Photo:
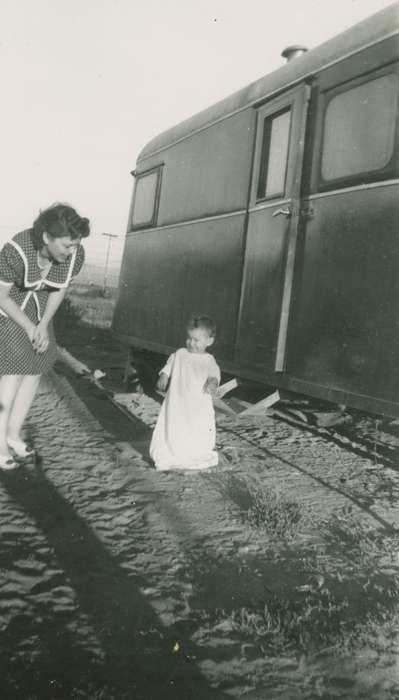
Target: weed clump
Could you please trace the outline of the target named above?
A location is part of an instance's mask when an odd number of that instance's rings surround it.
[[[292,539],[297,533],[303,517],[303,510],[301,506],[298,502],[288,499],[272,489],[256,488],[251,491],[252,502],[248,510],[247,515],[248,522],[253,526],[257,528],[264,528],[270,535],[284,539]]]
[[[292,499],[288,499],[281,493],[269,487],[263,487],[254,483],[249,483],[242,478],[234,475],[229,475],[228,480],[224,485],[222,490],[240,509],[244,520],[252,527],[264,531],[271,537],[287,540],[293,539],[304,524],[307,517],[304,509],[300,503]]]

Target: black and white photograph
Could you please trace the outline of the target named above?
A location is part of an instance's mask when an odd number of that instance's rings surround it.
[[[1,167],[0,263],[0,700],[399,700],[399,3],[388,0],[279,0],[0,0]]]

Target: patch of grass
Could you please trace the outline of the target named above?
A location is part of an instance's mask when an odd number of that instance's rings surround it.
[[[266,603],[263,608],[256,611],[246,608],[233,612],[231,616],[232,628],[240,636],[244,636],[256,643],[264,654],[320,653],[322,649],[327,649],[331,652],[340,653],[356,645],[367,645],[373,648],[381,647],[383,627],[386,640],[385,647],[395,626],[395,609],[393,591],[391,586],[390,595],[386,598],[381,594],[377,596],[366,596],[360,611],[354,593],[348,595],[343,584],[333,577],[326,579],[320,576],[319,581],[323,580],[323,584],[309,584],[293,599],[277,595]],[[357,596],[361,595],[361,591],[357,590]]]
[[[299,502],[287,498],[282,494],[271,488],[261,486],[255,483],[251,483],[240,477],[229,474],[226,481],[221,486],[222,492],[239,506],[244,520],[252,527],[263,530],[270,536],[286,540],[292,540],[304,524],[307,515]]]
[[[108,289],[104,291],[102,287],[95,285],[72,285],[64,302],[67,301],[75,311],[81,321],[86,324],[100,328],[109,328],[112,322],[112,318],[117,296],[117,289]],[[62,308],[59,313],[62,315],[64,309]]]
[[[372,568],[376,562],[380,562],[383,558],[387,561],[396,562],[399,545],[399,539],[398,535],[387,536],[387,533],[381,530],[376,530],[366,523],[359,521],[353,514],[350,506],[343,511],[333,513],[331,517],[321,525],[321,529],[323,538],[326,544],[326,550],[332,555],[344,558],[350,562],[352,568]]]
[[[351,649],[368,647],[377,651],[389,651],[398,623],[399,580],[397,574],[397,566],[386,566],[390,558],[397,557],[398,537],[379,531],[374,533],[368,525],[340,512],[335,514],[319,528],[322,540],[319,546],[309,548],[291,547],[279,559],[279,573],[284,583],[272,591],[269,577],[265,579],[264,600],[262,604],[238,608],[230,612],[218,610],[217,629],[227,629],[232,638],[244,639],[258,648],[259,653],[269,657],[279,655],[291,655],[351,654]]]
[[[233,474],[222,475],[221,479],[225,476],[223,481],[219,479],[218,486],[223,495],[229,498],[238,506],[243,513],[247,512],[251,507],[253,503],[253,499],[250,486],[244,479]]]
[[[271,489],[257,487],[251,490],[251,494],[252,502],[247,512],[247,518],[250,525],[259,528],[265,529],[270,535],[287,540],[295,537],[302,522],[303,518],[303,507],[297,502],[286,498],[277,492]]]

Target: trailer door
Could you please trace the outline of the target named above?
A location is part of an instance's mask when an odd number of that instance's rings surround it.
[[[285,364],[288,323],[294,275],[294,266],[299,220],[299,201],[301,185],[305,132],[310,89],[308,85],[301,85],[267,103],[258,110],[254,164],[251,191],[241,299],[236,348],[236,361],[245,366],[258,367],[272,372],[284,370]]]

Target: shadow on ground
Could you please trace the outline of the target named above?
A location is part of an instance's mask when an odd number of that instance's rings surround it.
[[[166,700],[170,698],[184,700],[207,700],[225,697],[222,693],[211,688],[187,654],[173,652],[174,640],[139,590],[138,581],[128,577],[84,521],[62,497],[48,480],[39,462],[34,471],[21,467],[17,472],[0,474],[1,484],[18,505],[32,518],[45,536],[65,574],[65,578],[76,592],[80,608],[88,617],[105,655],[100,667],[93,662],[89,653],[76,648],[70,634],[65,628],[54,628],[51,620],[36,621],[15,617],[2,638],[2,667],[7,669],[7,675],[2,680],[2,698],[33,698],[48,699],[76,697],[146,700]],[[33,632],[40,638],[40,648],[34,663],[30,668],[20,662],[17,653],[18,642]],[[185,650],[195,651],[187,639]]]

